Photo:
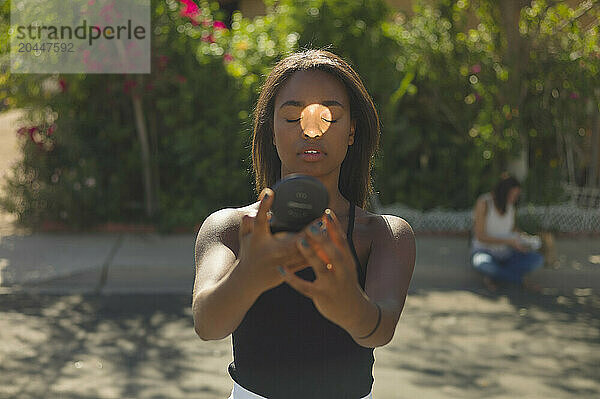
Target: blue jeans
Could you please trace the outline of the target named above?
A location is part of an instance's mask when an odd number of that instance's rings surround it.
[[[520,252],[512,248],[509,255],[500,259],[494,256],[490,253],[484,250],[480,250],[472,251],[471,256],[471,262],[473,267],[480,272],[496,280],[501,280],[520,284],[524,275],[537,269],[543,265],[544,259],[540,253],[534,251],[528,252]]]

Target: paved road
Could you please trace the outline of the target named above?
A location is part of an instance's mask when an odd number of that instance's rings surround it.
[[[163,236],[153,234],[95,235],[38,234],[0,237],[0,266],[4,296],[0,293],[0,398],[226,398],[232,386],[226,368],[232,357],[230,338],[205,343],[194,335],[190,305],[193,274],[193,235]],[[392,342],[376,351],[374,398],[595,398],[600,396],[600,303],[596,239],[562,240],[557,243],[560,261],[557,268],[542,269],[536,279],[547,287],[542,294],[528,294],[512,286],[504,286],[496,295],[483,290],[480,278],[466,263],[467,247],[464,237],[417,237],[417,265],[406,306]]]
[[[588,290],[569,295],[535,295],[508,288],[492,296],[481,290],[428,290],[411,291],[392,343],[375,350],[374,397],[378,399],[415,398],[599,398],[600,393],[600,297]],[[225,399],[231,390],[231,382],[225,369],[232,358],[230,338],[205,343],[194,335],[189,295],[33,295],[21,293],[0,296],[0,397],[17,399],[76,398],[184,398]]]

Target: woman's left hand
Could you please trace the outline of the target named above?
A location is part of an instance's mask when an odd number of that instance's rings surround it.
[[[300,253],[304,255],[309,265],[313,268],[316,278],[311,282],[303,279],[294,274],[294,269],[285,268],[284,281],[304,295],[312,299],[315,306],[324,317],[343,328],[351,326],[355,321],[357,308],[364,294],[359,284],[358,279],[355,260],[346,239],[346,235],[333,212],[327,208],[323,217],[307,226],[297,243]]]

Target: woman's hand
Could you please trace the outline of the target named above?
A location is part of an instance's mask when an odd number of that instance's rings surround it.
[[[252,279],[249,283],[256,284],[257,289],[262,292],[277,286],[284,281],[278,269],[279,265],[294,270],[300,270],[308,266],[306,261],[298,249],[296,243],[300,234],[284,233],[271,234],[268,213],[272,205],[275,193],[269,188],[265,188],[260,195],[261,200],[255,217],[243,216],[239,232],[240,250],[238,267],[248,268],[251,272]]]
[[[315,306],[322,315],[334,323],[344,328],[354,323],[356,309],[363,293],[358,281],[355,261],[347,241],[346,236],[333,212],[328,209],[323,217],[305,228],[302,232],[302,236],[297,241],[297,246],[308,264],[313,268],[316,278],[313,282],[307,281],[295,275],[293,270],[285,268],[284,281],[304,295],[312,299]]]

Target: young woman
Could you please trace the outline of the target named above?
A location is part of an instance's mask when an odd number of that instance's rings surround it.
[[[374,349],[391,341],[404,304],[415,263],[414,235],[409,225],[399,217],[374,214],[364,210],[371,190],[371,162],[379,141],[379,120],[371,99],[355,71],[341,58],[327,51],[308,50],[293,54],[277,63],[267,78],[259,97],[254,115],[253,164],[259,201],[241,208],[220,210],[209,216],[199,230],[195,247],[196,273],[193,298],[193,312],[196,332],[204,340],[222,339],[232,334],[234,361],[227,367],[234,384],[230,399],[257,398],[372,398]],[[269,210],[275,197],[271,188],[276,181],[293,172],[316,176],[328,190],[330,202],[325,214],[298,233],[271,233],[269,229]]]
[[[521,284],[526,288],[538,291],[541,287],[528,281],[525,277],[526,274],[542,266],[544,262],[542,255],[528,248],[521,237],[525,235],[517,227],[515,221],[515,206],[521,191],[520,184],[516,178],[505,174],[492,192],[481,195],[477,200],[474,211],[474,236],[472,242],[471,261],[474,268],[484,274],[484,282],[488,289],[494,291],[498,288],[493,280],[501,280]]]

